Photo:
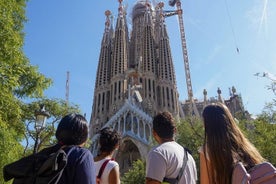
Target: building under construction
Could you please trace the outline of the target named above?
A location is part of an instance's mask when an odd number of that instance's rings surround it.
[[[122,174],[131,167],[132,162],[138,159],[145,159],[152,143],[151,129],[152,117],[157,113],[161,111],[169,111],[176,117],[184,117],[192,113],[199,114],[204,105],[213,101],[207,98],[207,92],[204,94],[205,100],[201,102],[195,101],[192,95],[191,83],[187,51],[185,44],[184,29],[181,6],[180,1],[171,1],[172,5],[176,2],[177,11],[173,12],[168,12],[163,10],[164,4],[159,2],[155,7],[148,1],[138,1],[134,6],[130,15],[128,16],[121,0],[119,0],[119,8],[113,26],[113,15],[108,9],[105,13],[106,19],[99,57],[94,93],[92,112],[91,116],[90,129],[92,141],[92,150],[95,155],[98,149],[97,138],[98,138],[97,131],[104,127],[110,126],[121,132],[123,138],[121,147],[116,156],[116,159],[119,163]],[[180,41],[182,42],[187,88],[189,95],[186,102],[180,103],[177,89],[174,65],[174,61],[171,53],[170,42],[166,26],[165,17],[171,15],[178,15],[180,19],[180,30],[182,35]],[[131,23],[127,22],[127,16],[131,17]],[[238,102],[237,104],[242,108],[242,104]]]

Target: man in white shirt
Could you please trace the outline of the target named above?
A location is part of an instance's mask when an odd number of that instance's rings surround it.
[[[192,156],[180,145],[174,140],[174,135],[176,131],[176,128],[173,116],[168,112],[164,112],[156,115],[153,120],[153,135],[154,139],[158,142],[158,146],[155,147],[149,152],[146,163],[146,184],[159,184],[165,181],[170,181],[170,183],[189,184],[195,184],[197,179],[197,172],[195,162]]]

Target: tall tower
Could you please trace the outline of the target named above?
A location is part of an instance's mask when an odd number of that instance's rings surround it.
[[[103,36],[101,44],[101,48],[100,52],[98,65],[95,85],[94,92],[94,96],[92,109],[93,109],[91,116],[91,123],[90,130],[93,134],[102,127],[107,120],[108,120],[108,116],[110,112],[111,94],[111,87],[110,83],[111,71],[112,43],[113,35],[113,30],[110,17],[111,13],[108,9],[105,13],[106,17],[105,27]]]
[[[127,15],[123,5],[122,0],[119,0],[119,6],[115,29],[112,26],[110,10],[105,12],[106,18],[105,27],[102,40],[95,85],[92,111],[90,125],[90,129],[92,141],[92,150],[95,155],[98,149],[97,138],[97,131],[103,127],[110,126],[120,131],[123,137],[123,143],[116,157],[120,164],[121,171],[124,172],[130,167],[132,162],[140,158],[144,159],[150,148],[151,138],[152,117],[160,111],[169,111],[175,116],[179,116],[179,105],[178,94],[176,84],[175,73],[168,35],[164,18],[160,7],[154,7],[146,0],[137,2],[134,6],[131,13],[132,23],[132,30],[130,35],[128,31]]]

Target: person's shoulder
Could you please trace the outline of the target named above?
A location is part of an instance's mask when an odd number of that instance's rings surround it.
[[[118,162],[112,159],[112,160],[109,161],[109,164],[114,165],[114,166],[119,165]]]
[[[183,146],[178,143],[175,141],[169,141],[171,142],[167,142],[160,145],[163,149],[166,149],[173,152],[176,151],[183,151]]]
[[[89,151],[90,152],[88,149],[80,146],[74,145],[75,146],[71,145],[73,146],[68,146],[63,149],[70,151],[68,150],[76,151],[85,152]]]
[[[86,148],[85,148],[78,146],[69,146],[69,147],[65,149],[65,151],[69,156],[76,157],[87,157],[87,156],[92,158],[93,160],[93,157],[91,151]]]
[[[178,151],[183,150],[183,147],[177,143],[173,141],[174,142],[167,142],[160,144],[153,148],[152,149],[150,152],[152,154],[156,155],[156,154],[165,156],[166,155],[170,155],[175,153],[176,152],[180,152]]]

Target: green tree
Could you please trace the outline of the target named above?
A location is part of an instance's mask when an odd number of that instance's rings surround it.
[[[242,130],[250,141],[260,152],[262,156],[274,165],[276,165],[276,154],[275,156],[276,148],[276,124],[271,122],[275,122],[275,112],[274,114],[270,112],[268,113],[264,111],[257,119],[250,121],[248,121],[244,120],[239,122],[239,125]]]
[[[24,123],[21,118],[22,114],[21,106],[23,103],[23,99],[42,96],[45,89],[51,85],[51,80],[47,78],[39,72],[37,67],[31,66],[23,52],[24,38],[23,27],[26,20],[25,14],[26,0],[0,0],[0,76],[0,137],[2,138],[0,144],[0,169],[2,170],[3,166],[7,163],[18,158],[22,152],[23,148],[20,143],[20,142],[24,136]],[[2,172],[0,172],[0,183],[4,183],[3,180]]]
[[[196,163],[198,175],[199,177],[199,166],[200,162],[198,150],[203,144],[204,138],[204,132],[203,123],[201,119],[193,117],[188,118],[182,119],[178,122],[177,127],[177,134],[176,141],[183,146],[187,148],[191,151],[193,157]]]
[[[126,173],[124,175],[121,179],[122,184],[144,184],[145,182],[145,162],[140,160],[138,160],[134,162],[133,165],[132,169],[131,169]]]
[[[80,113],[79,107],[77,105],[71,104],[73,105],[67,104],[66,100],[56,99],[48,99],[44,98],[27,104],[24,104],[22,107],[23,114],[22,119],[24,121],[25,125],[24,138],[25,136],[25,144],[24,155],[27,154],[33,150],[34,146],[32,143],[35,141],[37,133],[34,128],[35,122],[35,110],[38,110],[41,104],[45,105],[46,110],[50,113],[50,117],[48,118],[45,126],[42,131],[38,134],[38,139],[40,140],[38,143],[38,150],[42,150],[41,149],[55,143],[55,136],[54,138],[56,128],[58,123],[64,115],[65,115],[72,112]]]

